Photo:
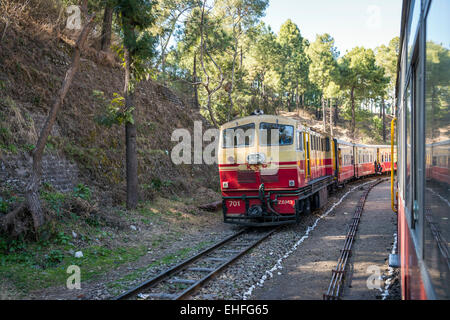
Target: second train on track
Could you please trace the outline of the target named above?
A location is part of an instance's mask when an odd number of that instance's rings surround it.
[[[285,117],[269,115],[253,115],[224,124],[221,128],[219,147],[219,168],[223,202],[224,222],[250,226],[268,226],[299,222],[301,215],[309,213],[313,209],[321,208],[327,201],[328,191],[351,180],[359,178],[391,171],[391,147],[386,145],[368,145],[356,144],[340,140],[321,132],[314,131],[301,125],[299,121]]]

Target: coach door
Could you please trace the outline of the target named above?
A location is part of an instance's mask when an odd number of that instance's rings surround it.
[[[333,141],[332,148],[333,146],[333,167],[335,176],[338,177],[339,175],[339,171],[342,159],[341,150],[342,149],[338,148],[338,144],[336,139],[331,140]]]
[[[304,136],[305,142],[305,147],[306,153],[305,151],[306,159],[306,176],[309,178],[311,175],[310,169],[311,171],[310,164],[310,134],[305,132]]]

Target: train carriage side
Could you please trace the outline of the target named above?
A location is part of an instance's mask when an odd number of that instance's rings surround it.
[[[449,71],[448,66],[450,54],[450,0],[430,0],[418,1],[404,0],[403,3],[398,65],[397,70],[395,119],[397,124],[395,129],[398,163],[396,184],[399,189],[392,192],[397,195],[397,205],[398,233],[398,258],[400,269],[402,299],[410,300],[427,299],[450,299],[450,187],[449,163],[450,153],[450,115],[449,111],[450,101],[450,84],[448,80]]]
[[[355,144],[356,163],[355,166],[355,178],[359,178],[375,174],[375,165],[377,157],[377,148],[373,146],[359,144]]]
[[[354,144],[342,140],[336,139],[333,141],[336,145],[336,154],[335,158],[337,170],[337,175],[338,183],[344,183],[349,180],[355,178],[354,154]]]
[[[428,156],[426,159],[426,180],[433,180],[445,184],[449,184],[450,180],[450,140],[443,141],[429,144],[426,145],[427,154]]]
[[[392,158],[391,151],[391,146],[385,145],[379,145],[381,146],[376,146],[377,148],[377,160],[381,167],[381,173],[390,172],[391,170],[391,156]],[[394,171],[396,168],[395,169],[396,158],[396,148],[394,148]]]
[[[311,181],[325,177],[333,175],[332,153],[331,146],[331,141],[330,136],[317,132],[309,130],[305,130],[305,134],[309,136],[308,137],[310,142],[310,152],[311,156],[310,159],[311,173],[309,177]]]

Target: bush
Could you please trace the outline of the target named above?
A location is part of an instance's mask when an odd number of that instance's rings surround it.
[[[4,199],[0,197],[0,213],[2,213],[6,214],[9,210],[9,204],[6,200],[2,200]]]
[[[74,188],[73,193],[74,197],[76,197],[89,201],[91,197],[91,191],[88,187],[83,184],[80,183]]]

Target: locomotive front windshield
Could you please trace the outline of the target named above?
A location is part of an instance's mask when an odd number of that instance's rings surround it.
[[[277,146],[292,145],[294,138],[294,127],[289,125],[278,124],[270,123],[260,123],[260,145],[265,146]]]
[[[255,135],[255,124],[253,123],[227,129],[223,130],[223,148],[232,148],[245,147],[249,147],[253,146]]]

